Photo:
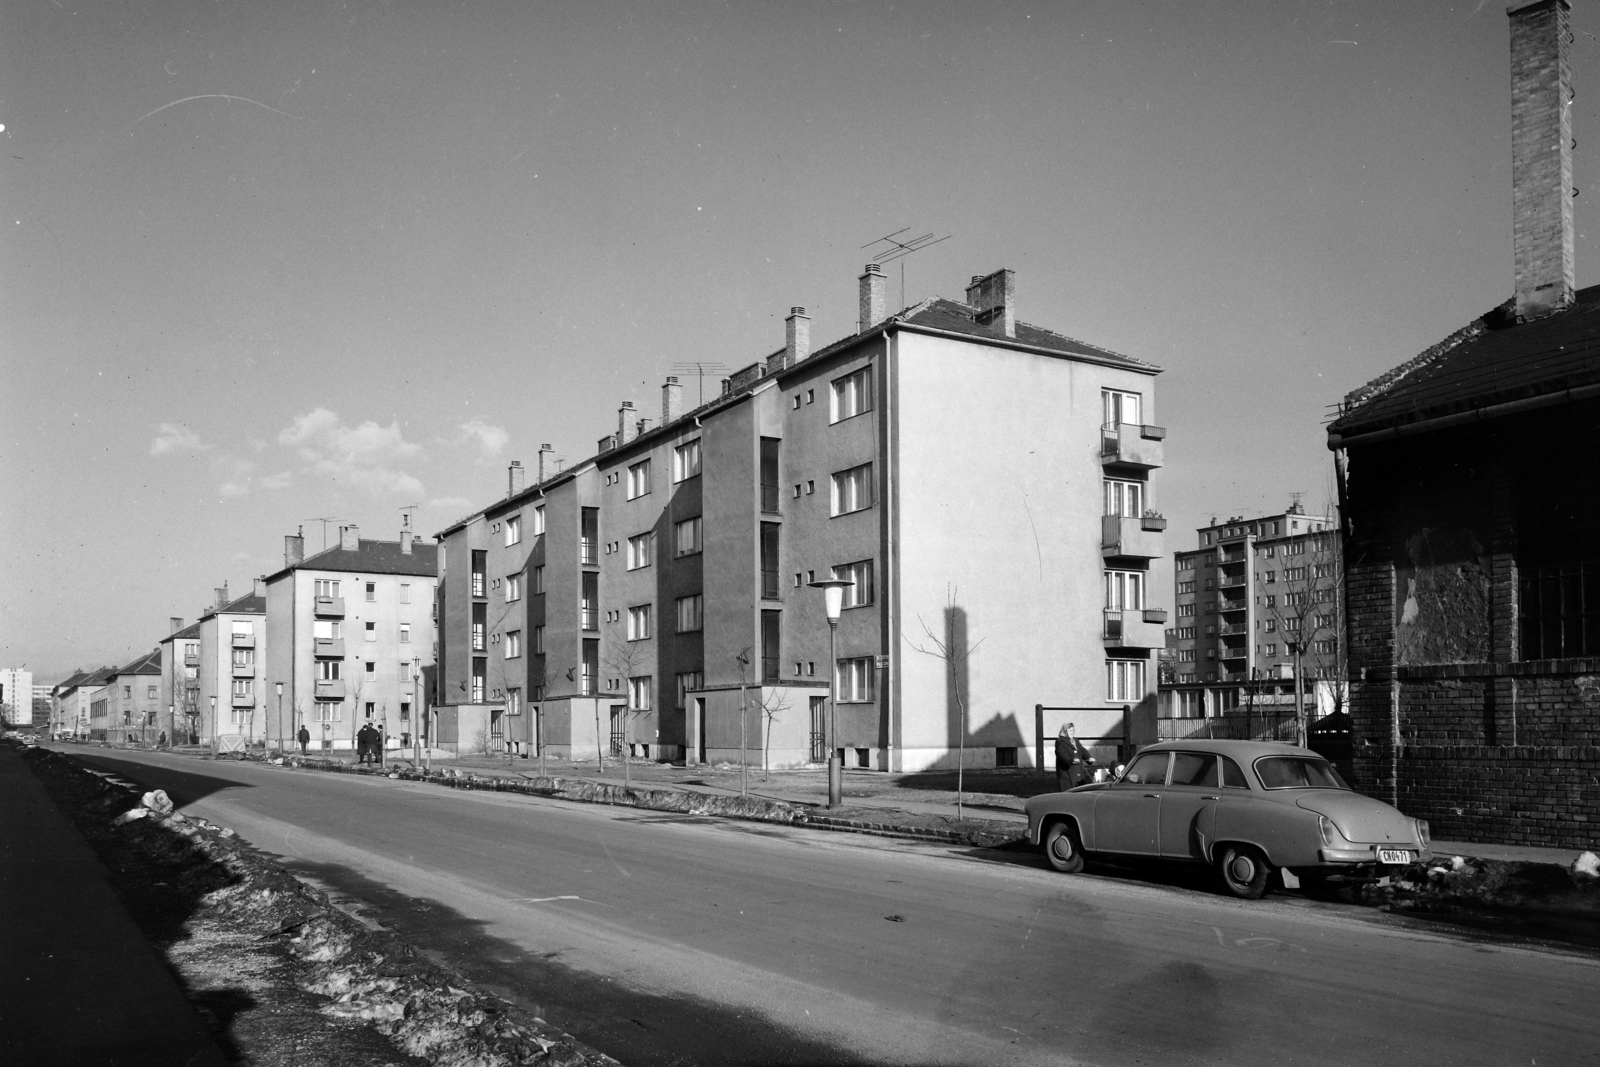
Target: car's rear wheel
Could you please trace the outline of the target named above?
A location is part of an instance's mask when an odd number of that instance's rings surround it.
[[[1056,870],[1065,873],[1078,873],[1082,871],[1085,863],[1077,832],[1073,824],[1068,821],[1058,821],[1051,824],[1046,833],[1043,844],[1044,853],[1051,866]]]
[[[1249,845],[1228,845],[1223,848],[1218,863],[1218,869],[1225,887],[1232,895],[1244,899],[1259,899],[1265,894],[1271,869],[1264,856],[1258,849]]]

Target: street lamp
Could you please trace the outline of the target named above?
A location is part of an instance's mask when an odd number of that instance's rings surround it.
[[[283,725],[282,716],[282,699],[284,687],[284,683],[280,681],[275,683],[275,687],[277,699],[277,731],[279,743],[279,752],[282,756],[284,749]]]
[[[214,694],[210,697],[211,717],[211,750],[214,757],[218,754],[216,695]]]
[[[810,582],[810,587],[823,589],[827,619],[830,629],[829,684],[829,714],[827,722],[828,768],[828,808],[840,806],[842,790],[842,761],[838,753],[837,740],[836,705],[837,663],[836,644],[837,626],[841,611],[844,590],[855,585],[853,581],[842,579],[823,579]]]

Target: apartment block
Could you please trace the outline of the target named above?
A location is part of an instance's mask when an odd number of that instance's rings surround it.
[[[1198,529],[1196,549],[1174,552],[1174,621],[1169,632],[1172,676],[1161,685],[1162,719],[1205,719],[1249,706],[1293,710],[1297,662],[1304,689],[1320,714],[1330,713],[1341,701],[1342,581],[1336,521],[1330,516],[1308,514],[1297,503],[1283,512],[1254,518],[1235,516]]]
[[[326,750],[353,748],[356,734],[365,723],[383,728],[391,745],[409,744],[423,710],[421,675],[433,662],[434,628],[433,607],[438,561],[437,546],[417,540],[407,528],[396,542],[362,539],[356,526],[341,527],[339,544],[306,558],[302,533],[285,537],[285,566],[265,579],[267,632],[272,635],[264,661],[258,655],[256,675],[229,675],[236,687],[241,679],[252,680],[257,722],[256,735],[272,747],[291,743],[302,724],[308,725],[314,744]],[[227,640],[219,631],[217,648],[239,648]]]
[[[0,668],[0,711],[6,723],[13,726],[28,726],[33,724],[33,676],[31,672],[20,668]]]
[[[104,687],[114,668],[104,667],[90,671],[77,671],[57,685],[52,692],[52,711],[53,733],[57,736],[68,736],[86,740],[90,737],[91,723],[91,704],[99,690]]]
[[[130,741],[155,741],[159,732],[161,654],[158,648],[136,658],[127,664],[110,670],[103,684],[90,695],[90,739],[115,742]]]
[[[663,384],[659,419],[625,402],[591,456],[557,473],[542,460],[531,487],[513,467],[504,498],[440,532],[440,719],[457,723],[455,744],[537,748],[578,759],[611,751],[694,763],[727,759],[794,767],[826,759],[829,681],[838,693],[836,749],[850,766],[913,770],[953,765],[962,747],[969,765],[1031,765],[1040,749],[1038,704],[1072,715],[1090,737],[1121,732],[1127,706],[1154,710],[1155,663],[1165,617],[1145,604],[1151,564],[1162,556],[1163,522],[1152,511],[1151,473],[1162,466],[1164,431],[1154,424],[1154,366],[1018,321],[1012,271],[974,278],[962,301],[932,298],[894,315],[885,314],[885,278],[874,264],[859,277],[860,331],[815,350],[804,308],[790,309],[782,347],[732,374],[712,401],[685,412],[678,380]],[[850,579],[833,654],[817,579]]]
[[[183,617],[170,618],[169,634],[159,643],[162,659],[161,701],[168,737],[175,743],[196,743],[211,736],[209,702],[201,700],[200,659],[201,626],[198,622],[186,625]]]

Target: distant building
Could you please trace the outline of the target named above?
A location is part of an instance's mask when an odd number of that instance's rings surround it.
[[[1514,296],[1406,363],[1348,395],[1328,434],[1342,477],[1354,764],[1361,788],[1430,822],[1438,838],[1589,848],[1600,819],[1595,747],[1600,744],[1600,469],[1594,461],[1594,428],[1600,421],[1600,287],[1575,289],[1569,55],[1573,36],[1565,0],[1515,5],[1511,19]]]
[[[91,694],[91,714],[90,735],[92,739],[120,742],[133,740],[151,742],[157,741],[159,731],[161,652],[156,649],[108,672],[104,684]]]
[[[5,722],[12,726],[30,726],[33,722],[33,677],[30,671],[20,668],[0,668],[0,712],[4,717]]]
[[[200,661],[200,626],[198,622],[186,626],[183,618],[170,618],[170,634],[159,642],[162,660],[161,700],[164,728],[173,744],[197,743],[204,737],[209,737],[210,726],[209,703],[201,700]]]
[[[339,545],[305,558],[303,537],[298,534],[285,537],[285,567],[266,578],[267,652],[264,671],[254,676],[255,691],[261,698],[257,732],[275,746],[280,739],[291,740],[304,722],[317,745],[331,749],[350,749],[363,723],[383,727],[392,744],[410,743],[423,706],[419,674],[433,662],[433,607],[439,547],[415,539],[407,528],[396,542],[362,539],[356,526],[341,527]],[[284,685],[280,716],[276,685]]]
[[[1152,512],[1151,473],[1161,467],[1164,431],[1155,425],[1154,366],[1019,321],[1011,271],[973,278],[964,302],[933,298],[897,314],[885,313],[885,279],[874,264],[859,278],[860,331],[814,352],[804,308],[791,309],[784,346],[725,379],[720,395],[686,413],[676,378],[666,380],[659,421],[625,404],[593,455],[557,473],[540,458],[536,485],[524,488],[514,467],[505,497],[442,531],[439,607],[441,740],[465,747],[535,747],[579,759],[616,751],[693,763],[740,759],[791,767],[828,758],[825,719],[830,675],[838,690],[836,751],[851,766],[909,771],[954,765],[961,747],[969,765],[1033,765],[1041,748],[1035,706],[1075,719],[1087,739],[1121,739],[1126,705],[1154,715],[1155,651],[1163,645],[1165,615],[1146,606],[1151,564],[1161,557],[1164,521]],[[835,577],[851,580],[832,658],[822,595],[810,582]]]
[[[198,619],[197,701],[202,720],[202,742],[215,737],[219,750],[232,751],[266,740],[278,748],[281,735],[276,729],[276,695],[262,667],[270,651],[270,633],[266,623],[266,582],[258,580],[251,594],[229,601],[226,588],[219,590],[218,606]]]
[[[76,671],[52,690],[52,733],[56,736],[68,736],[88,740],[91,728],[91,702],[96,694],[105,684],[114,668],[105,667],[90,671]]]
[[[1197,529],[1197,549],[1175,552],[1171,679],[1162,683],[1161,706],[1163,720],[1199,719],[1224,714],[1242,706],[1292,712],[1298,661],[1308,706],[1315,715],[1334,711],[1344,693],[1339,683],[1341,612],[1338,538],[1333,517],[1307,514],[1296,504],[1283,512],[1254,518],[1234,517]],[[1184,731],[1173,726],[1165,731],[1180,736]]]

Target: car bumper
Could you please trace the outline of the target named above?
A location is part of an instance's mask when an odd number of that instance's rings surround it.
[[[1319,862],[1324,865],[1364,865],[1377,863],[1377,845],[1371,845],[1340,849],[1323,848],[1319,850]],[[1406,846],[1384,846],[1388,847],[1399,847],[1414,853],[1417,860],[1426,861],[1432,858],[1431,849],[1426,847]]]

